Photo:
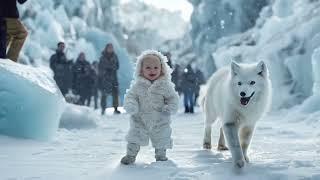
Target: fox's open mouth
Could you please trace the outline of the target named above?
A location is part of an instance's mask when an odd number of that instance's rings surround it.
[[[240,99],[240,103],[245,106],[249,103],[250,99],[254,94],[256,92],[254,92],[248,97],[243,97]]]

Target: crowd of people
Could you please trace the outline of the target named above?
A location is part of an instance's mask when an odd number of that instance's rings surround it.
[[[120,111],[118,110],[119,102],[119,84],[117,76],[117,71],[119,68],[119,62],[118,57],[114,50],[112,43],[107,44],[101,54],[99,61],[95,61],[91,63],[87,60],[84,52],[81,52],[75,62],[67,59],[64,51],[66,43],[60,42],[57,45],[56,53],[51,56],[50,61],[50,67],[54,74],[54,79],[61,91],[61,92],[68,102],[80,105],[85,105],[90,106],[92,98],[94,102],[94,108],[98,110],[98,99],[100,99],[101,115],[105,114],[105,110],[107,106],[107,96],[112,95],[112,104],[114,108],[114,113],[119,115]],[[183,93],[184,97],[185,113],[194,113],[194,107],[196,104],[201,84],[206,83],[202,72],[198,69],[193,69],[190,64],[183,70],[181,69],[179,65],[175,65],[171,79],[175,86],[175,90],[181,95]],[[171,54],[169,51],[162,54],[168,58],[168,66],[172,68]]]
[[[194,106],[198,105],[197,100],[198,99],[200,90],[200,86],[206,82],[204,75],[200,69],[191,67],[191,64],[189,64],[183,69],[179,66],[181,65],[175,65],[172,75],[172,81],[175,85],[175,88],[179,95],[183,94],[184,98],[183,102],[184,102],[185,113],[194,113]]]
[[[91,63],[87,60],[84,51],[79,54],[75,62],[68,60],[64,52],[65,46],[65,42],[59,42],[57,45],[56,53],[51,56],[50,61],[50,67],[54,74],[54,79],[66,100],[75,104],[90,106],[92,97],[94,101],[94,108],[98,109],[98,100],[100,95],[100,100],[101,114],[103,115],[107,106],[107,96],[111,94],[113,102],[114,113],[119,114],[118,105],[119,107],[119,83],[117,77],[117,71],[119,68],[119,63],[117,55],[114,51],[112,43],[108,43],[102,53],[99,60]],[[19,54],[27,37],[28,33],[26,29],[19,18],[19,13],[17,7],[17,2],[23,4],[28,0],[8,0],[0,2],[0,58],[7,58],[17,63]],[[183,94],[184,98],[185,113],[194,113],[194,107],[196,104],[201,84],[206,83],[202,72],[198,69],[193,69],[190,64],[183,70],[177,63],[173,68],[170,51],[162,53],[168,60],[167,65],[173,69],[172,77],[172,81],[175,85],[175,89],[180,95]]]
[[[98,90],[101,94],[100,103],[102,115],[104,115],[107,104],[107,96],[112,94],[114,113],[118,114],[121,112],[118,110],[119,102],[119,85],[117,77],[117,71],[119,68],[119,63],[117,55],[114,51],[113,45],[110,43],[107,44],[100,57],[99,61],[95,61],[91,63],[87,60],[84,52],[80,53],[75,62],[67,59],[64,51],[65,47],[65,42],[58,42],[56,53],[51,56],[50,61],[50,68],[52,69],[54,76],[53,76],[63,96],[71,103],[90,106],[92,97],[94,100],[94,108],[98,109]],[[70,97],[70,93],[78,97],[72,96]]]

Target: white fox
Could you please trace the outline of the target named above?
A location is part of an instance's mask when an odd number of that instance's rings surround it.
[[[212,75],[208,82],[206,91],[203,96],[202,103],[205,114],[205,130],[203,144],[204,149],[211,149],[211,133],[212,125],[217,119],[221,119],[222,128],[220,128],[220,136],[218,146],[218,150],[226,150],[230,149],[234,165],[239,168],[244,167],[245,161],[249,162],[247,151],[257,122],[269,108],[271,101],[271,83],[269,77],[267,66],[262,61],[256,64],[238,64],[232,61],[231,66],[222,68]],[[224,137],[226,138],[227,145],[226,147]]]

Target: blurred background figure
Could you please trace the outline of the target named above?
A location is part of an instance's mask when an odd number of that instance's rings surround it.
[[[181,88],[183,92],[184,96],[184,99],[185,113],[194,113],[194,103],[195,89],[195,85],[196,77],[194,72],[190,64],[188,64],[186,68],[184,70],[183,75],[181,81]]]
[[[64,52],[65,47],[65,43],[64,42],[60,42],[57,44],[57,48],[56,53],[51,56],[50,61],[50,67],[52,70],[54,74],[54,79],[56,82],[60,90],[64,97],[67,94],[69,89],[71,89],[71,85],[72,73],[71,71],[72,61],[68,61]]]
[[[180,65],[176,64],[174,67],[172,74],[172,81],[175,85],[175,89],[178,93],[180,96],[182,92],[181,85],[181,76],[182,74]]]
[[[114,112],[115,114],[119,114],[121,112],[117,110],[119,103],[118,95],[119,97],[119,85],[117,75],[117,71],[119,68],[119,63],[118,58],[115,52],[114,51],[112,43],[108,43],[103,51],[101,56],[100,59],[98,67],[98,74],[99,88],[101,91],[101,107],[102,109],[101,114],[104,116],[107,103],[107,95],[112,93]]]
[[[96,61],[95,60],[92,64],[91,69],[91,77],[93,81],[92,94],[92,95],[94,99],[94,109],[98,109],[98,64],[100,64]]]
[[[165,52],[163,55],[167,57],[168,61],[167,64],[168,64],[171,69],[172,67],[172,62],[171,57],[172,57],[170,52]]]
[[[195,73],[196,80],[195,83],[195,92],[194,105],[197,105],[197,100],[199,96],[200,88],[201,85],[206,83],[206,81],[202,71],[198,68],[196,68]]]
[[[86,105],[90,107],[90,101],[94,84],[94,81],[91,74],[92,72],[90,63],[86,60],[85,53],[81,52],[78,57],[72,69],[73,74],[73,78],[72,89],[74,93],[80,96],[80,100],[76,103],[83,106],[87,101]]]
[[[8,50],[6,54],[6,58],[10,59],[15,62],[19,61],[18,60],[19,54],[21,50],[28,35],[28,33],[26,29],[22,23],[19,18],[19,12],[17,6],[17,1],[21,4],[25,3],[28,0],[1,0],[0,3],[0,17],[5,19],[6,25],[6,47]],[[1,29],[4,27],[1,24]],[[3,30],[1,30],[2,35]]]

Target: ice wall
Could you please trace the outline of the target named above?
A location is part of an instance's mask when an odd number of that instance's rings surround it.
[[[315,49],[320,46],[319,32],[320,32],[320,1],[312,1],[298,0],[290,3],[284,0],[277,0],[271,5],[263,9],[257,22],[256,26],[244,33],[220,39],[215,43],[216,48],[212,53],[215,64],[219,67],[229,64],[231,60],[242,62],[255,62],[263,59],[269,67],[273,88],[273,109],[284,108],[288,108],[301,103],[311,95],[314,83],[313,66],[317,64],[316,60],[312,63],[312,56],[317,57]],[[314,73],[318,73],[317,69]]]

